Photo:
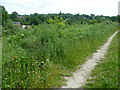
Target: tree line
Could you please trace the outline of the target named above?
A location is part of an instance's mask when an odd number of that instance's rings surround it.
[[[12,12],[12,14],[8,14],[8,13],[5,8],[4,6],[0,6],[0,7],[2,10],[2,22],[3,26],[4,24],[7,20],[11,20],[15,22],[18,21],[16,22],[21,22],[21,24],[30,25],[36,25],[44,23],[48,23],[48,24],[52,22],[53,24],[53,21],[57,21],[56,19],[58,19],[58,22],[60,20],[66,21],[67,24],[71,24],[75,23],[86,24],[86,23],[90,24],[99,23],[105,21],[112,21],[114,22],[119,21],[120,23],[120,18],[119,14],[118,16],[110,16],[112,17],[108,16],[98,15],[91,14],[89,15],[83,14],[79,15],[81,14],[77,14],[63,13],[61,12],[57,14],[53,13],[55,14],[40,14],[36,13],[28,15],[21,15],[16,12],[17,11]]]

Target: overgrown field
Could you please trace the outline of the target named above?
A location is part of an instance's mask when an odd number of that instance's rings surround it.
[[[116,35],[116,36],[113,40],[110,46],[109,45],[109,49],[107,55],[105,57],[104,61],[103,61],[99,64],[97,65],[96,69],[94,69],[92,74],[90,75],[94,78],[88,80],[88,84],[83,87],[88,88],[118,88],[118,79],[119,81],[118,74],[118,35]]]
[[[2,37],[3,43],[2,62],[3,75],[2,80],[3,78],[3,88],[28,88],[26,87],[35,88],[46,88],[59,87],[64,84],[64,81],[63,76],[70,75],[70,71],[72,71],[76,69],[78,65],[84,63],[86,59],[85,58],[89,56],[94,52],[106,41],[108,37],[114,33],[117,29],[117,23],[113,23],[101,22],[102,23],[90,24],[92,25],[86,24],[80,24],[67,25],[63,27],[58,27],[58,25],[54,24],[42,24],[37,26],[32,29],[25,29],[27,30],[19,29],[15,29],[13,28],[9,30],[4,30],[4,27],[3,30],[3,39]]]

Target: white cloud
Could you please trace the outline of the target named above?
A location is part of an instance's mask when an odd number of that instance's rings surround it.
[[[38,13],[59,13],[61,11],[64,13],[70,13],[77,14],[75,13],[86,14],[91,14],[91,13],[99,15],[107,15],[111,16],[119,14],[118,13],[118,1],[120,0],[1,0],[0,3],[5,6],[6,10],[8,10],[9,13],[13,13],[11,12],[16,11],[20,14],[28,14],[37,12]]]

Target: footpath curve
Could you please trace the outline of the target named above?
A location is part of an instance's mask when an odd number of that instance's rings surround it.
[[[92,57],[88,59],[85,63],[86,64],[83,64],[81,68],[77,70],[75,70],[77,71],[73,73],[73,76],[69,77],[65,77],[66,81],[67,79],[66,84],[68,85],[60,87],[63,88],[81,88],[81,86],[85,85],[87,83],[87,79],[89,78],[92,71],[101,59],[105,57],[104,56],[107,52],[109,46],[111,42],[114,37],[118,32],[117,30],[112,36],[108,38],[107,42],[102,45],[104,46],[99,47],[101,48],[96,51],[98,52],[93,53]]]

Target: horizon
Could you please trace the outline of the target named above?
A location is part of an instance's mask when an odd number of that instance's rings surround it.
[[[82,15],[84,14],[88,15],[93,14],[97,16],[101,15],[106,16],[117,16],[118,14],[118,4],[119,0],[105,0],[107,1],[101,0],[93,0],[89,1],[83,0],[85,1],[79,0],[74,0],[68,1],[70,0],[64,0],[62,3],[62,0],[36,0],[36,2],[35,2],[32,0],[22,0],[18,1],[14,0],[2,0],[1,2],[0,0],[2,7],[3,5],[8,12],[10,14],[15,11],[19,14],[22,15],[28,15],[36,13],[41,14],[59,14],[61,12],[65,14],[69,13],[74,15],[77,14]],[[106,3],[107,5],[103,4]]]
[[[96,16],[103,16],[114,17],[114,16],[102,15],[97,15],[93,13],[89,14],[84,14],[74,13],[76,14],[70,13],[66,13],[62,12],[62,14],[68,14],[77,15],[75,14],[83,15],[87,15],[91,16],[89,15],[94,14]],[[16,11],[12,11],[15,12],[16,12],[21,16],[27,15],[36,14],[34,13],[47,15],[50,14],[58,14],[60,13],[36,13],[38,12],[27,14],[20,14]],[[11,14],[13,13],[9,13],[7,14]],[[116,14],[116,16],[117,16],[117,15]]]

